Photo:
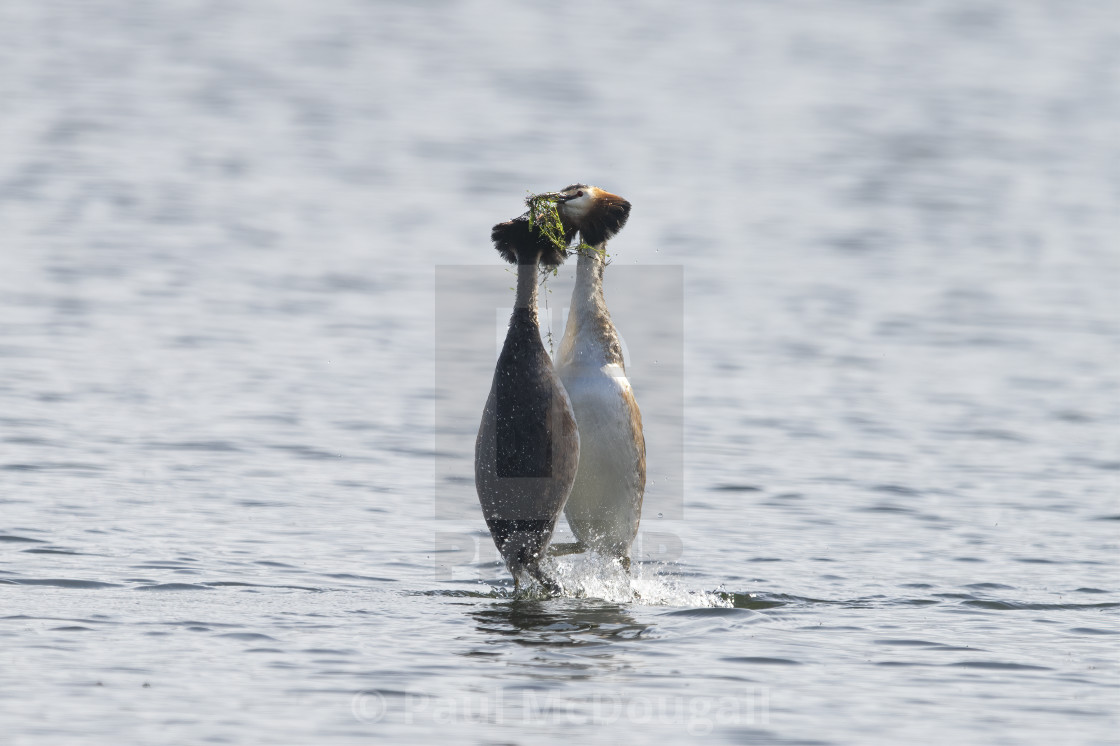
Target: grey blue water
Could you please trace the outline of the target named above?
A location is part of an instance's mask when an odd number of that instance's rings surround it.
[[[6,0],[0,4],[0,736],[3,744],[732,743],[1108,744],[1120,734],[1120,6],[1110,0],[594,3],[165,0],[155,3]],[[629,374],[650,435],[650,482],[632,579],[585,556],[554,559],[563,597],[515,597],[478,512],[470,477],[472,445],[514,284],[488,240],[490,225],[520,213],[524,196],[579,181],[599,185],[633,202],[630,223],[611,244],[606,296],[628,348]],[[573,266],[565,266],[543,289],[545,332],[559,338]]]

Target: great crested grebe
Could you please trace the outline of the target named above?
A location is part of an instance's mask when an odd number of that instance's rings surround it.
[[[538,263],[553,268],[562,262],[567,254],[534,231],[526,215],[494,226],[491,239],[504,259],[517,265],[516,301],[510,324],[496,367],[476,441],[475,456],[476,489],[489,530],[519,589],[526,573],[554,593],[560,589],[539,567],[575,480],[580,454],[580,441],[571,403],[540,337],[537,307]]]
[[[631,546],[638,530],[646,477],[645,445],[640,412],[626,376],[620,341],[604,300],[603,287],[606,242],[626,224],[631,206],[626,199],[593,186],[575,184],[553,195],[566,233],[578,231],[584,243],[591,245],[580,252],[567,324],[556,360],[556,370],[572,402],[581,439],[581,455],[576,480],[564,511],[570,527],[582,546],[618,559],[629,570]]]

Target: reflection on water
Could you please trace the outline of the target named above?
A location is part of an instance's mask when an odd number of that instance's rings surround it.
[[[504,642],[511,641],[521,645],[563,649],[576,647],[580,648],[625,640],[637,640],[651,625],[639,623],[622,606],[589,599],[576,600],[559,600],[554,602],[512,601],[496,604],[487,609],[471,612],[478,623],[477,629]]]

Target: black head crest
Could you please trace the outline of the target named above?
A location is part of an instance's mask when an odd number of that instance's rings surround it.
[[[493,226],[491,237],[494,244],[504,260],[512,264],[540,264],[549,267],[555,267],[563,263],[567,256],[566,248],[560,248],[541,233],[538,225],[530,226],[528,213]]]
[[[594,209],[589,212],[585,220],[579,227],[583,240],[593,246],[597,246],[616,235],[626,224],[631,210],[631,203],[622,197],[609,193],[603,192]]]

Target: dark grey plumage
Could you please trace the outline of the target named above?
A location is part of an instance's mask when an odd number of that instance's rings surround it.
[[[538,266],[544,256],[558,264],[565,257],[553,247],[545,247],[530,230],[525,216],[494,226],[493,241],[505,259],[518,265],[517,302],[496,368],[477,437],[475,455],[476,488],[484,516],[496,544],[518,586],[526,573],[554,592],[559,587],[542,572],[540,562],[545,557],[557,521],[563,510],[578,470],[579,440],[572,406],[540,338],[536,295]]]

